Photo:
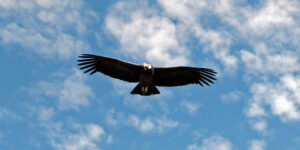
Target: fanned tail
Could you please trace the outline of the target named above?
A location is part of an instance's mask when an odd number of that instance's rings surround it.
[[[148,96],[158,94],[160,94],[159,90],[152,84],[149,86],[143,86],[139,83],[131,92],[131,94],[139,94],[143,96]]]

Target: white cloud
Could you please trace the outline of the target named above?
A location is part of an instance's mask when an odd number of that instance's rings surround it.
[[[174,0],[170,0],[166,1],[162,0],[158,0],[158,3],[163,7],[167,14],[168,14],[172,17],[180,19],[185,21],[186,22],[193,22],[195,21],[195,17],[199,15],[200,12],[201,14],[202,9],[207,6],[207,1],[202,1],[192,0],[188,1]],[[197,9],[198,11],[198,12],[196,11]]]
[[[187,110],[188,113],[192,115],[196,113],[197,113],[198,109],[200,108],[200,104],[194,103],[190,102],[192,101],[188,101],[184,100],[186,101],[181,101],[180,104],[183,109]]]
[[[264,108],[259,100],[254,101],[256,102],[250,100],[249,108],[247,110],[247,114],[249,117],[253,117],[262,116],[266,115],[266,113]]]
[[[232,15],[229,15],[232,10],[232,9],[236,9],[234,7],[235,2],[232,0],[214,0],[216,1],[204,0],[200,1],[196,0],[183,1],[177,0],[172,0],[166,1],[162,0],[158,0],[159,3],[166,12],[166,13],[172,17],[177,18],[184,22],[188,24],[192,24],[195,23],[200,20],[200,23],[202,23],[200,19],[201,15],[202,15],[208,11],[212,13],[215,13],[219,15],[225,15],[221,17],[227,17],[225,18],[232,17],[237,17]]]
[[[270,115],[278,116],[283,122],[294,121],[299,121],[300,119],[299,101],[300,97],[295,90],[298,89],[298,78],[300,70],[299,53],[297,50],[297,44],[294,44],[292,39],[288,42],[290,46],[288,49],[279,45],[284,45],[287,41],[279,39],[273,39],[276,41],[274,45],[269,42],[252,42],[257,45],[253,46],[253,52],[245,50],[241,50],[241,59],[245,65],[247,74],[253,82],[250,87],[252,95],[246,113],[248,117],[255,118],[259,120],[263,117]],[[263,121],[259,121],[252,124],[252,127],[257,131],[265,133],[267,126],[266,119]],[[269,30],[270,34],[284,33],[296,29],[292,27],[286,31],[286,29]],[[294,35],[299,33],[295,32],[290,34],[294,39]],[[268,39],[268,35],[255,35],[258,36],[263,36]],[[284,36],[283,39],[287,39]]]
[[[60,116],[58,111],[57,115],[55,109],[51,107],[47,108],[43,106],[41,107],[33,107],[35,113],[38,117],[39,124],[42,134],[48,139],[47,141],[54,149],[63,150],[100,150],[100,143],[108,142],[112,142],[112,135],[106,136],[106,132],[104,130],[100,125],[93,123],[87,123],[83,124],[74,122],[71,118],[67,121],[60,121],[58,117],[62,117]]]
[[[231,35],[227,33],[223,29],[223,31],[208,29],[204,29],[203,25],[200,18],[204,10],[213,10],[211,11],[220,10],[229,7],[227,1],[225,3],[222,1],[215,2],[207,1],[196,1],[198,0],[182,1],[174,0],[166,1],[160,0],[159,3],[170,17],[176,18],[180,21],[177,26],[179,31],[183,32],[183,38],[187,38],[191,35],[195,36],[204,47],[204,51],[208,51],[213,53],[214,57],[219,60],[229,69],[230,67],[232,72],[237,66],[237,59],[234,55],[230,54],[229,48],[231,44]],[[218,9],[215,8],[218,7]]]
[[[224,33],[216,31],[209,30],[207,31],[203,29],[200,25],[197,26],[195,26],[195,31],[191,31],[195,33],[195,35],[204,46],[204,51],[211,51],[216,59],[220,61],[223,65],[227,67],[227,69],[231,68],[231,71],[235,71],[233,70],[236,69],[237,65],[237,57],[231,54],[230,53],[229,49],[231,41],[230,40],[231,37],[229,37]]]
[[[192,133],[194,138],[192,139],[195,141],[199,139],[204,137],[207,131],[206,129],[200,129],[202,130],[196,129],[198,130],[194,130]]]
[[[210,1],[195,1],[197,0],[184,1],[172,0],[168,1],[158,0],[159,3],[165,12],[171,17],[179,20],[178,27],[183,34],[192,35],[196,36],[204,47],[204,50],[210,51],[214,54],[215,58],[219,60],[227,67],[227,71],[232,72],[234,67],[237,67],[238,59],[231,53],[230,48],[239,42],[245,40],[255,49],[257,45],[261,45],[260,42],[264,42],[281,52],[280,54],[274,52],[269,55],[265,53],[258,53],[263,50],[257,50],[256,54],[246,51],[242,51],[242,60],[247,62],[248,67],[261,67],[260,71],[269,71],[276,72],[277,68],[278,70],[288,72],[296,69],[299,70],[299,65],[295,65],[295,63],[298,59],[298,55],[291,51],[282,51],[283,46],[286,44],[293,49],[297,49],[299,46],[299,40],[300,31],[298,18],[300,13],[299,9],[300,3],[296,0],[287,1],[271,0],[261,2],[262,7],[255,7],[241,3],[230,0]],[[204,28],[206,21],[200,18],[206,15],[205,12],[218,16],[214,18],[220,21],[222,25],[230,28],[225,30],[215,29],[208,29]],[[270,67],[264,67],[266,63]],[[240,32],[237,34],[233,34],[236,32]]]
[[[254,139],[256,140],[252,140],[250,146],[248,150],[264,150],[266,146],[265,141],[263,140],[258,140]]]
[[[138,130],[144,133],[154,132],[161,133],[166,132],[164,131],[169,130],[175,128],[179,126],[179,122],[163,117],[157,118],[153,117],[149,117],[149,116],[145,119],[140,119],[138,116],[134,115],[130,115],[127,121],[127,125],[135,127]]]
[[[245,5],[245,3],[237,2],[231,0],[227,0],[221,2],[216,0],[211,10],[219,16],[223,23],[230,25],[234,28],[235,31],[238,30],[241,37],[236,38],[243,38],[248,41],[250,41],[251,46],[255,46],[259,42],[264,41],[269,43],[272,45],[279,45],[283,42],[284,43],[292,43],[298,45],[296,41],[300,40],[296,38],[299,37],[299,21],[295,18],[299,17],[299,9],[300,3],[296,0],[285,1],[279,0],[270,0],[259,2],[260,6],[258,8],[257,6]]]
[[[52,120],[52,119],[55,115],[55,113],[53,109],[54,108],[40,108],[38,111],[38,118],[43,121],[47,121]]]
[[[151,62],[155,65],[184,65],[188,63],[187,57],[189,53],[185,47],[181,45],[177,36],[177,31],[176,27],[172,21],[165,17],[158,16],[154,11],[150,12],[144,11],[144,9],[136,8],[124,2],[118,2],[110,14],[106,18],[106,28],[119,40],[122,47],[121,52],[126,55],[132,57],[136,59],[144,59]],[[147,8],[148,8],[147,3],[141,6]],[[126,12],[125,14],[122,12]]]
[[[283,121],[300,121],[300,108],[299,110],[300,102],[300,95],[298,91],[300,90],[300,83],[299,76],[287,75],[283,75],[285,76],[280,77],[280,82],[270,83],[269,82],[265,83],[258,83],[253,85],[252,88],[253,97],[250,101],[250,105],[247,112],[250,117],[257,117],[261,116],[261,113],[252,113],[255,112],[265,112],[264,106],[269,106],[272,114],[278,116]],[[259,111],[254,111],[259,109]]]
[[[187,150],[232,150],[233,148],[232,143],[228,140],[220,136],[212,136],[212,137],[204,139],[203,140],[201,145],[195,144],[189,145],[187,148]]]
[[[235,91],[232,91],[228,93],[224,94],[220,96],[221,100],[225,103],[237,102],[238,101],[242,98],[243,94],[242,92],[238,90],[233,90]]]
[[[88,9],[83,9],[86,11],[81,11],[81,9],[85,8],[81,0],[71,1],[73,0],[65,0],[61,1],[55,0],[20,0],[16,1],[14,0],[10,1],[0,0],[0,8],[2,7],[6,9],[1,9],[0,13],[2,13],[3,23],[0,30],[0,39],[2,39],[4,44],[19,44],[24,50],[33,51],[47,58],[55,58],[66,59],[78,54],[82,51],[88,49],[89,45],[82,38],[91,17],[94,16],[92,11]]]
[[[12,9],[31,9],[35,6],[32,5],[34,5],[33,1],[30,1],[26,0],[28,1],[22,0],[21,1],[15,0],[0,0],[0,7],[1,7],[7,10]]]
[[[255,53],[250,52],[246,50],[242,50],[241,53],[241,58],[242,60],[245,64],[247,68],[247,72],[251,74],[255,74],[256,75],[262,73],[280,74],[287,73],[292,73],[300,70],[299,61],[299,59],[297,55],[295,55],[295,52],[286,50],[285,51],[277,52],[271,48],[267,47],[264,43],[259,43],[255,48]]]
[[[295,24],[293,16],[291,16],[291,14],[296,13],[298,8],[299,7],[296,6],[300,4],[295,1],[292,0],[290,1],[272,0],[268,0],[263,8],[253,14],[249,19],[249,20],[248,24],[250,28],[254,30],[256,34],[264,34],[274,27],[276,28],[277,25],[290,26],[294,24]]]
[[[109,110],[106,114],[105,119],[107,125],[111,127],[116,127],[125,121],[125,115],[124,117],[123,113],[119,112],[117,112],[113,109]]]
[[[56,5],[59,5],[60,1],[58,0],[39,0],[35,1],[38,2],[36,3],[43,7],[49,8]],[[65,1],[63,2],[67,2],[69,1]]]
[[[135,34],[131,35],[132,31],[139,31],[141,25],[147,23],[153,27],[152,21],[161,20],[161,22],[166,22],[167,27],[175,30],[167,33],[176,33],[174,37],[182,47],[191,36],[197,38],[204,51],[213,54],[214,58],[220,61],[225,71],[230,72],[234,72],[241,63],[241,70],[246,73],[246,77],[249,77],[250,90],[253,95],[249,100],[246,111],[246,116],[255,121],[251,124],[254,129],[260,132],[266,132],[268,126],[266,116],[271,115],[278,116],[283,122],[292,121],[297,121],[300,119],[299,102],[298,81],[300,69],[299,54],[300,32],[299,23],[299,1],[295,0],[288,1],[270,0],[259,2],[259,7],[250,4],[232,1],[233,0],[201,1],[192,0],[188,1],[171,0],[167,1],[159,0],[158,3],[164,13],[159,16],[157,12],[151,12],[142,13],[138,10],[126,12],[127,18],[123,17],[116,17],[115,11],[107,19],[107,27],[113,27],[111,31],[120,41],[121,45],[130,49],[140,49],[140,46],[135,44],[125,45],[136,40],[131,39],[151,39],[155,32],[145,32],[151,29],[140,32],[139,37]],[[231,100],[237,100],[244,96],[240,92],[232,91],[226,95],[221,96],[222,101]],[[220,24],[215,26],[208,26],[203,18],[206,17],[208,11]],[[123,3],[119,3],[118,10],[123,10],[128,7]],[[246,46],[235,51],[231,50],[240,47],[241,43]],[[129,43],[125,40],[131,40]]]
[[[50,58],[51,57],[57,57],[62,59],[69,58],[75,54],[78,54],[85,49],[87,49],[87,45],[85,45],[84,41],[77,39],[74,37],[68,34],[62,33],[60,32],[55,34],[55,37],[53,36],[50,37],[43,34],[36,30],[27,28],[21,27],[15,23],[12,23],[7,25],[1,30],[0,31],[0,35],[5,43],[17,43],[21,45],[25,48],[34,50],[37,53]]]
[[[4,107],[0,107],[0,120],[7,121],[13,121],[20,120],[21,118],[19,115],[12,111]]]
[[[43,81],[39,82],[37,86],[34,90],[37,91],[43,95],[50,97],[51,97],[58,100],[58,108],[61,109],[79,109],[80,106],[86,106],[89,104],[89,100],[94,97],[92,96],[94,95],[91,88],[87,85],[84,83],[84,79],[82,74],[83,73],[78,70],[74,70],[73,73],[64,79],[59,81],[53,80],[55,81]]]
[[[180,124],[178,121],[168,118],[164,116],[160,117],[150,116],[143,118],[139,116],[135,115],[128,115],[121,112],[116,112],[113,108],[106,113],[105,119],[106,123],[106,124],[110,127],[118,128],[126,126],[133,127],[139,131],[143,133],[162,133],[172,129],[177,128]]]
[[[57,131],[49,131],[52,132],[52,136],[50,136],[52,146],[59,150],[87,150],[85,149],[94,150],[100,150],[98,144],[103,138],[105,134],[105,132],[102,127],[96,124],[89,124],[85,125],[79,125],[76,129],[77,133],[66,133],[62,134]]]
[[[211,1],[195,1],[197,0],[183,1],[173,0],[167,1],[159,0],[158,2],[166,14],[167,17],[153,17],[155,13],[142,13],[139,11],[130,11],[125,13],[128,18],[114,18],[116,10],[107,19],[107,25],[111,32],[117,36],[123,46],[128,48],[130,53],[135,53],[136,49],[140,50],[139,41],[147,39],[151,45],[152,37],[160,41],[155,35],[156,32],[146,32],[153,29],[142,31],[139,30],[142,24],[147,24],[146,29],[148,29],[147,26],[155,27],[150,20],[160,20],[154,18],[165,18],[155,25],[163,24],[164,20],[169,17],[177,19],[175,24],[169,21],[165,26],[168,26],[168,29],[176,29],[176,34],[177,38],[186,39],[192,35],[199,39],[200,44],[204,47],[204,51],[212,52],[215,58],[219,60],[225,66],[228,72],[232,72],[238,66],[238,59],[230,50],[233,45],[238,44],[233,40],[240,39],[244,39],[248,41],[251,46],[256,47],[258,40],[263,40],[273,45],[280,45],[280,41],[286,44],[292,43],[299,46],[299,38],[300,30],[295,19],[299,11],[296,7],[300,5],[296,0],[292,1],[267,1],[263,3],[263,7],[255,8],[229,0]],[[281,56],[275,53],[271,56],[266,56],[268,60],[267,63],[276,64],[269,71],[279,69],[289,71],[300,67],[278,67],[283,64],[290,66],[298,59],[293,52],[283,52]],[[242,34],[233,35],[227,30],[204,28],[206,21],[202,21],[201,17],[206,15],[207,10],[220,18],[218,18],[224,25],[232,27],[234,31],[240,32]],[[242,50],[243,60],[254,62],[254,65],[259,65],[260,59],[264,63],[260,58],[253,60],[246,56],[254,56]],[[119,10],[132,10],[136,6],[130,7],[125,3],[120,3],[115,7]],[[283,26],[273,28],[273,25],[286,24]],[[143,44],[146,42],[141,42],[143,47],[147,47],[148,44]],[[161,47],[166,47],[163,45],[155,44]],[[148,7],[145,5],[139,5],[142,7]],[[165,42],[166,45],[173,42]],[[179,41],[183,44],[185,40]],[[172,31],[169,35],[174,35]],[[132,31],[139,31],[139,33],[133,32]],[[147,16],[143,14],[151,14]],[[170,40],[176,38],[168,38]],[[278,33],[278,28],[281,32]],[[170,28],[168,24],[172,25]],[[253,61],[258,60],[258,62]]]
[[[268,0],[262,8],[258,10],[254,11],[249,11],[247,19],[245,24],[242,30],[248,34],[246,36],[252,37],[248,41],[252,41],[251,45],[257,45],[261,40],[273,47],[275,47],[280,51],[287,46],[284,45],[289,45],[288,47],[292,49],[298,49],[299,45],[299,38],[300,32],[299,23],[299,19],[296,19],[299,17],[300,11],[299,9],[300,5],[299,1],[295,0],[288,1],[274,0]]]
[[[283,122],[294,121],[299,121],[300,117],[299,104],[299,97],[295,89],[297,89],[298,83],[297,79],[300,71],[299,52],[299,40],[300,35],[299,20],[299,9],[300,4],[299,1],[293,0],[289,1],[269,0],[260,3],[262,7],[249,7],[245,9],[244,8],[235,6],[236,11],[231,12],[235,14],[240,13],[242,17],[238,19],[234,17],[236,15],[229,15],[226,17],[232,18],[227,20],[237,20],[238,23],[232,24],[234,26],[239,30],[242,36],[240,37],[247,40],[252,50],[240,50],[241,60],[244,64],[248,79],[250,79],[250,90],[253,95],[249,101],[248,107],[246,111],[247,116],[255,120],[251,124],[254,129],[260,132],[265,132],[267,125],[267,121],[266,116],[271,115],[278,116]]]
[[[8,1],[4,0],[0,0],[0,7],[6,8],[0,12],[9,14],[6,17],[18,18],[14,15],[20,15],[20,20],[13,20],[26,26],[28,25],[26,19],[32,19],[29,21],[35,21],[30,23],[35,25],[42,26],[41,22],[46,23],[50,23],[46,27],[53,26],[57,28],[61,28],[67,25],[75,25],[75,29],[85,29],[85,25],[84,21],[86,21],[93,13],[92,11],[87,9],[82,13],[80,9],[85,7],[82,0],[77,0],[21,0],[12,0]],[[19,11],[12,13],[8,13],[15,10]],[[84,17],[82,14],[88,15]]]
[[[106,124],[108,124],[110,126],[116,126],[118,122],[117,119],[114,118],[114,115],[115,111],[114,110],[110,110],[106,115]]]
[[[108,135],[106,141],[106,143],[110,144],[114,141],[114,137],[112,135]]]
[[[265,134],[267,133],[267,128],[268,126],[265,120],[255,120],[257,121],[252,121],[251,124],[252,124],[252,128],[257,131]]]

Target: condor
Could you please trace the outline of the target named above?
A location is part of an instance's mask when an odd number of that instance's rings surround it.
[[[116,59],[107,57],[88,54],[82,54],[78,60],[79,64],[81,70],[85,70],[84,73],[89,73],[91,75],[97,72],[100,72],[111,77],[125,81],[133,83],[138,83],[136,87],[131,91],[131,94],[139,94],[143,96],[147,96],[156,94],[160,94],[160,93],[156,86],[165,86],[169,87],[174,86],[181,86],[189,84],[198,84],[203,86],[204,84],[208,86],[213,83],[214,80],[216,80],[215,76],[217,72],[211,69],[205,68],[200,68],[184,66],[172,67],[155,67],[149,64],[143,63],[145,64],[139,65],[123,61]]]

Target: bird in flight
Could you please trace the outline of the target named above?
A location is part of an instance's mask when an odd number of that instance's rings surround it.
[[[85,70],[84,73],[89,73],[91,75],[97,72],[100,72],[113,78],[119,79],[125,81],[133,83],[138,83],[136,87],[131,91],[131,94],[139,94],[143,96],[147,96],[156,94],[160,94],[160,93],[156,86],[165,86],[169,87],[174,86],[181,86],[191,84],[198,84],[202,86],[206,85],[209,86],[215,82],[212,81],[216,80],[215,76],[217,72],[211,69],[205,68],[200,68],[184,66],[172,67],[158,67],[150,65],[145,63],[141,65],[131,63],[123,61],[113,58],[106,57],[89,54],[82,54],[78,60],[79,64],[81,70]]]

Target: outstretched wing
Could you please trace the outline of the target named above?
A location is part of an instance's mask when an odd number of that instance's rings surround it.
[[[84,73],[90,73],[90,75],[91,75],[97,72],[100,72],[111,77],[130,82],[139,82],[139,70],[142,69],[142,66],[122,61],[117,59],[106,57],[88,54],[84,54],[78,57],[82,58],[78,60],[79,64],[77,65],[81,66],[80,70],[85,70]]]
[[[158,68],[154,68],[153,84],[157,85],[158,86],[180,86],[190,84],[199,84],[202,86],[204,84],[208,86],[213,83],[215,83],[212,81],[216,80],[214,77],[217,72],[211,69],[205,68],[185,67],[182,66],[178,67],[172,67]]]

